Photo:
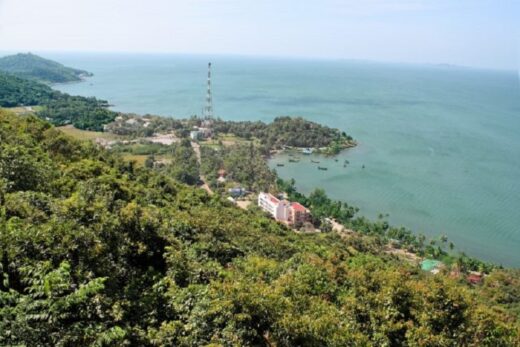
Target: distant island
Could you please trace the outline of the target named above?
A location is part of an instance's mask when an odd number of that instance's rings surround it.
[[[0,70],[20,77],[36,80],[47,83],[55,83],[76,82],[81,80],[86,77],[94,75],[88,71],[67,67],[57,62],[43,58],[37,55],[30,53],[19,53],[19,54],[7,56],[0,58]]]

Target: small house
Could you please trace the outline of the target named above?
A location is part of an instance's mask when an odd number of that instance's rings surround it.
[[[467,280],[469,283],[474,285],[479,284],[482,282],[483,276],[481,272],[472,271],[468,274],[467,279]]]
[[[247,191],[244,188],[240,187],[234,187],[236,188],[232,188],[228,189],[228,193],[233,197],[239,197],[245,195]]]
[[[440,261],[432,259],[426,259],[421,262],[421,269],[424,271],[435,273],[438,273],[438,271],[433,271],[440,268],[442,264]]]
[[[190,132],[190,137],[192,140],[196,140],[200,139],[201,134],[200,133],[198,130],[193,130],[191,131]]]

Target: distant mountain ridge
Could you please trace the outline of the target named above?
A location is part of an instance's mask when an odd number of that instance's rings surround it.
[[[7,56],[0,58],[0,70],[6,72],[13,74],[19,77],[39,80],[40,81],[50,83],[58,83],[79,81],[84,77],[92,76],[93,74],[88,71],[67,67],[57,62],[43,58],[37,55],[30,53],[20,53],[13,55]]]

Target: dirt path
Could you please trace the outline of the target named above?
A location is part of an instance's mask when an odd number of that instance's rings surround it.
[[[201,162],[201,158],[200,145],[194,141],[190,141],[191,145],[196,155],[197,160],[200,166]],[[208,184],[204,176],[200,174],[200,180],[204,183],[199,187],[207,191],[209,195],[213,195],[214,193]]]
[[[253,202],[249,200],[240,200],[236,202],[237,206],[245,210],[247,210],[249,205]]]

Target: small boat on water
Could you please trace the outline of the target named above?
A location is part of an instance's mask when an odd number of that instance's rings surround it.
[[[277,165],[278,167],[282,167],[286,164],[280,163],[278,163]]]
[[[362,165],[362,169],[366,168],[365,167],[365,165]]]
[[[350,164],[351,163],[347,160],[344,161],[345,166],[346,164]]]
[[[312,154],[313,150],[310,148],[306,148],[302,150],[302,152],[304,155],[308,155]]]
[[[338,159],[336,157],[335,162],[338,162]]]
[[[318,166],[318,170],[322,170],[325,171],[329,169],[326,167],[322,167]]]
[[[288,161],[292,163],[300,162],[299,161],[299,159],[289,159]]]
[[[312,164],[313,163],[315,163],[319,164],[320,162],[321,161],[316,161],[311,159]]]

